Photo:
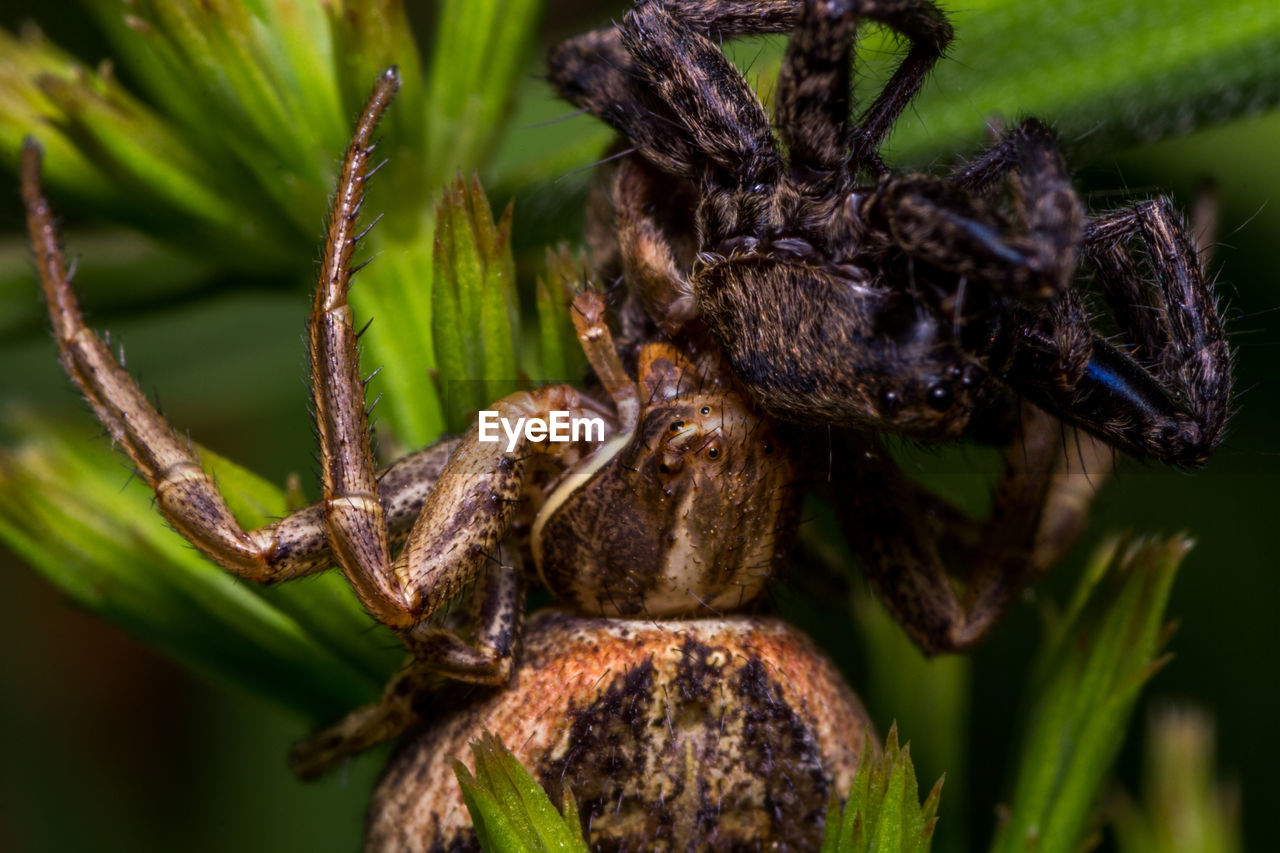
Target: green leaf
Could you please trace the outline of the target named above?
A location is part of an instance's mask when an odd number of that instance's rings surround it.
[[[958,35],[951,52],[897,130],[890,146],[896,159],[920,164],[980,145],[988,117],[1011,121],[1030,114],[1050,120],[1070,147],[1093,155],[1143,143],[1274,107],[1280,100],[1280,6],[1263,0],[1239,3],[1222,0],[1173,0],[1156,4],[1085,0],[1034,4],[1015,0],[980,0],[950,13]]]
[[[972,677],[972,660],[966,655],[947,655],[927,658],[876,598],[860,584],[854,584],[853,621],[866,661],[865,699],[874,719],[896,718],[903,728],[916,733],[912,741],[923,773],[930,777],[945,772],[954,789],[965,790],[970,696]],[[950,798],[950,808],[944,806],[944,822],[950,829],[938,841],[940,849],[949,850],[963,838],[967,818],[962,797]],[[851,555],[840,557],[844,566],[852,564]]]
[[[511,207],[495,222],[483,189],[475,178],[468,182],[459,177],[437,207],[433,265],[434,284],[433,295],[435,354],[446,396],[449,428],[454,431],[464,430],[475,412],[518,387],[515,349],[519,333],[519,305],[514,283],[514,262],[510,248]]]
[[[378,684],[401,665],[404,655],[396,637],[367,615],[341,571],[336,568],[291,584],[253,587],[258,594],[295,620],[318,642],[357,671],[370,673]],[[214,478],[230,509],[245,529],[253,529],[285,516],[291,509],[284,490],[202,446],[199,450],[204,467]]]
[[[85,303],[95,305],[99,311],[142,306],[177,298],[196,290],[209,276],[211,268],[157,240],[130,229],[114,227],[89,230],[77,230],[64,235],[64,244],[74,247],[86,262],[77,267],[76,288]],[[0,238],[0,335],[12,335],[47,326],[47,312],[36,297],[32,271],[32,252],[26,237],[16,235]]]
[[[384,659],[379,669],[365,669],[353,663],[352,635],[325,636],[315,628],[331,619],[350,618],[350,602],[326,601],[308,591],[305,581],[265,593],[261,587],[239,581],[195,552],[185,540],[167,527],[154,508],[151,490],[130,475],[108,443],[52,422],[27,417],[11,419],[5,427],[20,430],[24,441],[0,453],[0,534],[8,545],[78,602],[102,613],[163,652],[219,679],[238,683],[309,719],[325,719],[371,699],[395,664]],[[214,466],[242,509],[270,502],[272,497],[225,465]],[[318,605],[333,607],[338,615],[314,612],[303,622],[293,616]]]
[[[34,26],[28,26],[19,38],[0,28],[0,160],[7,172],[15,172],[23,139],[41,126],[48,124],[40,138],[45,149],[46,179],[53,186],[74,187],[85,198],[100,206],[118,204],[117,189],[110,179],[99,171],[88,154],[82,151],[48,120],[59,111],[36,82],[42,75],[59,74],[69,77],[85,73],[72,57],[48,42]]]
[[[572,322],[571,309],[574,292],[593,280],[584,255],[575,258],[566,245],[562,244],[556,250],[546,249],[546,277],[539,276],[536,281],[535,298],[538,319],[540,366],[539,379],[546,381],[575,382],[583,375],[586,359]]]
[[[823,853],[929,853],[936,822],[943,779],[938,780],[922,804],[918,798],[918,786],[909,746],[899,747],[896,722],[890,729],[882,752],[868,734],[865,738],[854,780],[843,807],[833,798],[829,806],[822,849]]]
[[[475,776],[460,762],[454,761],[454,769],[483,850],[487,853],[538,853],[554,851],[587,851],[587,847],[572,796],[566,790],[563,814],[558,812],[545,792],[496,735],[487,732],[471,744],[475,762]]]
[[[478,3],[471,0],[441,0],[437,23],[437,33],[425,102],[428,126],[434,130],[428,142],[433,186],[443,184],[455,169],[470,171],[485,161],[498,140],[497,130],[508,111],[515,82],[524,69],[532,47],[542,6],[538,0],[508,0],[502,3]]]
[[[1163,708],[1152,714],[1148,721],[1141,801],[1137,803],[1118,794],[1109,808],[1119,853],[1240,853],[1244,850],[1240,821],[1240,799],[1237,787],[1216,781],[1214,763],[1214,723],[1207,713],[1196,708]]]
[[[1074,853],[1085,834],[1088,818],[1122,740],[1141,686],[1165,661],[1159,655],[1164,611],[1176,570],[1191,544],[1183,537],[1166,540],[1114,541],[1101,548],[1087,568],[1065,613],[1050,628],[1032,686],[1031,724],[1024,738],[1009,819],[1001,828],[991,849],[997,853],[1034,850],[1038,853]]]

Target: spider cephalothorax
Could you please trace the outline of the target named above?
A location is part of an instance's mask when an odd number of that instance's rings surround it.
[[[775,416],[799,422],[889,431],[929,440],[958,436],[1008,410],[1013,395],[1024,396],[1124,450],[1181,464],[1200,464],[1219,441],[1229,408],[1231,356],[1192,239],[1165,198],[1090,218],[1077,198],[1053,133],[1039,120],[1022,121],[976,159],[944,178],[894,172],[879,158],[879,147],[953,37],[947,18],[930,0],[640,0],[618,26],[565,41],[550,57],[550,79],[568,99],[615,126],[657,172],[691,183],[695,193],[696,259],[682,265],[662,243],[675,241],[660,212],[668,187],[638,218],[651,218],[650,243],[638,257],[679,272],[660,292],[639,292],[655,322],[674,335],[697,318],[711,330],[750,392]],[[879,95],[852,120],[850,90],[853,35],[859,20],[883,23],[910,39],[907,55]],[[716,42],[735,35],[793,31],[775,93],[774,122]],[[1093,331],[1073,284],[1080,262],[1098,283],[1128,342],[1113,346]],[[655,277],[630,270],[626,281],[643,291]]]

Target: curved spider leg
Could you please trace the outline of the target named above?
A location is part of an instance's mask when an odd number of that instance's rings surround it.
[[[837,450],[842,455],[835,473],[841,485],[834,500],[848,540],[873,587],[900,624],[927,654],[967,650],[979,641],[1024,589],[1051,567],[1082,530],[1093,494],[1109,470],[1110,458],[1101,443],[1081,449],[1085,471],[1071,470],[1059,422],[1050,415],[1029,404],[1023,406],[1020,434],[1005,448],[1003,473],[993,492],[990,516],[979,523],[908,479],[877,440],[865,434],[849,433]],[[958,593],[951,578],[964,577],[964,590]]]
[[[1065,292],[1078,263],[1078,250],[1086,218],[1053,133],[1041,122],[1029,119],[1003,136],[993,147],[959,172],[953,182],[915,175],[889,179],[868,194],[862,205],[862,218],[886,231],[900,248],[912,255],[967,279],[984,283],[994,293],[1013,302],[1012,307],[1040,308]],[[982,192],[989,192],[1004,175],[1009,177],[1021,226],[1015,226]]]
[[[231,513],[213,478],[203,470],[196,448],[169,425],[96,334],[86,326],[66,270],[50,208],[40,185],[40,148],[30,139],[23,150],[22,185],[31,235],[63,365],[117,445],[130,457],[140,476],[155,491],[157,507],[170,524],[208,558],[240,577],[267,584],[327,569],[335,563],[325,522],[326,501],[309,505],[272,524],[245,531]],[[374,475],[374,493],[393,546],[403,540],[458,442],[446,440],[396,462]]]
[[[680,132],[682,125],[672,107],[658,96],[623,41],[622,27],[615,26],[583,34],[558,44],[548,56],[549,79],[563,97],[614,127],[637,146],[650,161],[667,172],[695,179],[702,177],[701,158],[697,145]],[[794,26],[801,0],[642,0],[636,11],[652,6],[669,8],[685,28],[715,42],[741,35],[789,32]]]
[[[627,296],[634,296],[644,310],[668,335],[676,335],[699,312],[687,272],[696,256],[696,244],[691,238],[695,230],[691,217],[681,215],[696,209],[697,201],[691,194],[673,193],[670,180],[661,175],[642,158],[629,158],[619,163],[613,183],[610,206],[601,213],[609,217],[607,230],[615,246],[621,272],[627,284]]]
[[[566,99],[617,129],[651,162],[668,173],[699,181],[703,175],[706,156],[696,134],[689,134],[675,104],[665,99],[625,41],[624,33],[633,15],[648,16],[651,7],[664,16],[668,7],[683,29],[715,42],[745,34],[786,32],[793,28],[800,0],[642,0],[620,25],[592,31],[557,44],[548,57],[548,79]]]
[[[903,111],[919,91],[927,75],[942,56],[954,37],[954,32],[946,16],[938,6],[928,0],[837,0],[829,5],[838,5],[846,15],[881,23],[906,36],[911,42],[911,47],[881,92],[859,118],[852,135],[853,142],[848,162],[851,175],[868,168],[882,175],[888,173],[877,152]]]
[[[650,87],[669,106],[700,155],[691,177],[710,182],[728,192],[717,219],[730,218],[707,232],[703,243],[734,234],[760,231],[750,226],[765,221],[764,203],[771,196],[781,174],[782,160],[768,117],[756,95],[717,44],[690,27],[660,3],[644,3],[630,11],[621,25],[622,42]]]
[[[597,417],[612,421],[613,415],[599,403],[571,387],[560,385],[512,394],[492,404],[492,410],[466,433],[439,477],[390,572],[407,597],[399,629],[422,666],[464,680],[500,685],[510,678],[520,625],[519,568],[495,559],[519,503],[532,456],[554,458],[587,450],[573,443],[533,439],[523,425],[529,418],[545,418],[550,412],[563,412],[568,419]],[[582,291],[575,300],[575,322],[590,363],[602,371],[601,379],[618,400],[619,417],[627,417],[628,402],[635,409],[635,391],[621,386],[628,381],[603,320],[603,300],[595,291]],[[430,619],[474,582],[473,601],[479,608],[472,643]],[[589,321],[593,310],[583,307],[593,299],[601,303],[596,322]],[[516,424],[513,434],[505,425],[499,435],[498,424]]]
[[[1039,119],[1025,119],[1017,126],[1003,133],[994,145],[953,174],[952,181],[964,191],[990,195],[998,186],[999,178],[1007,178],[1012,189],[1019,220],[1024,225],[1036,252],[1029,263],[1037,276],[1039,287],[1034,293],[1021,293],[1023,300],[1048,301],[1066,287],[1077,266],[1077,250],[1083,233],[1085,218],[1082,204],[1070,178],[1069,170],[1054,132]]]
[[[429,696],[448,681],[445,677],[412,661],[394,675],[379,700],[351,711],[340,720],[310,735],[293,745],[288,756],[289,767],[296,777],[304,781],[322,777],[344,760],[393,739],[421,721],[424,716],[419,710]]]
[[[779,132],[788,149],[792,179],[819,197],[830,197],[853,174],[868,167],[883,175],[888,171],[876,154],[886,136],[954,35],[943,11],[927,0],[806,0],[798,17],[797,27],[788,44],[778,80],[776,116]],[[851,130],[851,104],[852,42],[859,19],[875,21],[893,28],[911,39],[913,45],[888,84],[861,117],[856,130]]]
[[[634,427],[638,419],[640,405],[636,382],[627,373],[616,350],[607,323],[605,297],[598,291],[587,288],[577,294],[572,305],[572,319],[581,345],[594,372],[613,400],[621,429],[627,431]]]
[[[741,13],[753,4],[708,2],[684,4],[643,1],[627,14],[615,34],[602,30],[563,44],[550,56],[550,78],[563,95],[619,129],[636,145],[641,154],[665,172],[723,189],[700,212],[704,242],[713,245],[725,237],[761,231],[773,219],[774,193],[783,165],[767,114],[748,84],[708,34],[722,37],[743,32],[782,31],[794,23],[798,3],[766,5],[777,14],[757,20]]]
[[[1230,409],[1232,360],[1211,288],[1207,285],[1193,239],[1168,198],[1161,197],[1103,217],[1090,224],[1084,236],[1086,257],[1133,348],[1128,354],[1092,333],[1081,311],[1068,316],[1050,315],[1045,328],[1030,329],[1019,340],[1008,375],[1009,381],[1031,392],[1039,402],[1070,421],[1133,454],[1185,465],[1201,465],[1221,440]],[[1084,365],[1068,381],[1046,382],[1038,368],[1046,358]],[[1134,240],[1150,266],[1148,279],[1124,246]]]
[[[589,32],[559,44],[548,57],[548,78],[562,97],[614,127],[651,162],[668,173],[689,178],[697,178],[699,157],[696,147],[684,136],[679,122],[668,107],[644,84],[641,73],[621,43],[620,34],[616,28]]]
[[[315,732],[294,744],[289,753],[289,767],[299,779],[308,780],[322,776],[344,760],[390,740],[441,711],[441,702],[449,700],[438,692],[450,682],[436,659],[416,658],[409,661],[391,678],[379,700],[351,711],[338,721]],[[508,659],[515,654],[521,635],[522,610],[517,604],[523,600],[522,570],[518,563],[518,553],[499,550],[496,560],[480,570],[469,610],[470,624],[480,626],[474,635],[478,648],[492,648]]]
[[[373,134],[400,82],[397,73],[392,69],[381,75],[363,110],[343,162],[330,220],[320,276],[309,324],[310,373],[320,451],[325,523],[335,556],[365,609],[378,620],[397,630],[412,626],[418,604],[392,571],[385,512],[379,502],[362,378],[359,371],[357,337],[348,300],[352,257],[358,232],[357,217],[364,198],[365,177],[374,145]]]
[[[268,583],[316,572],[334,565],[319,504],[306,507],[270,525],[246,531],[232,515],[213,478],[203,469],[197,450],[164,419],[102,341],[86,325],[68,276],[49,202],[43,195],[40,176],[41,148],[30,138],[22,150],[22,188],[30,232],[63,368],[78,387],[112,439],[131,459],[140,477],[155,491],[157,508],[172,527],[211,560],[241,578]],[[389,518],[398,525],[402,536],[453,445],[447,444],[423,450],[386,470],[379,497]]]
[[[837,203],[844,203],[838,192],[849,179],[846,166],[850,141],[852,43],[857,21],[846,6],[810,0],[804,4],[795,31],[788,42],[777,82],[775,97],[775,119],[779,134],[787,149],[791,179],[814,198],[832,198]]]
[[[394,68],[380,77],[363,111],[343,162],[309,327],[312,382],[324,488],[324,520],[333,552],[366,611],[399,633],[422,664],[455,677],[489,683],[503,683],[509,675],[514,635],[518,627],[518,583],[510,566],[485,569],[481,562],[493,553],[522,485],[523,468],[496,462],[487,479],[464,462],[477,462],[474,432],[460,442],[425,501],[409,535],[406,552],[425,523],[448,516],[440,508],[460,490],[473,487],[473,494],[501,507],[500,513],[478,513],[482,536],[465,543],[459,541],[467,531],[455,511],[450,526],[456,548],[466,545],[467,558],[439,577],[420,578],[407,574],[400,562],[392,564],[386,514],[378,497],[363,382],[359,372],[357,338],[347,298],[358,215],[364,197],[365,179],[377,124],[400,83]],[[425,620],[475,580],[487,620],[476,631],[477,648]],[[489,479],[506,481],[490,491]]]

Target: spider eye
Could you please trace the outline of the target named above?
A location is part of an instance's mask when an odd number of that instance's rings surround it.
[[[763,454],[768,455],[773,453],[774,449],[772,445],[768,443],[762,445]]]
[[[954,398],[951,390],[947,385],[939,383],[932,386],[928,389],[927,396],[927,400],[930,407],[940,412],[947,410],[952,405]]]
[[[899,410],[901,403],[901,398],[897,391],[890,389],[882,389],[879,395],[879,400],[882,411],[885,416],[892,417],[896,415]]]
[[[719,448],[712,446],[714,447],[709,448],[707,452],[709,458],[714,459],[719,456]]]
[[[671,424],[670,430],[673,432],[679,432],[684,426],[684,421],[676,421]]]
[[[711,414],[711,408],[708,406],[703,406],[700,410],[700,414],[705,416]]]

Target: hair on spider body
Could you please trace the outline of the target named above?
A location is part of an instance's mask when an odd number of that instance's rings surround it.
[[[1036,118],[1022,121],[975,158],[943,177],[895,172],[879,157],[880,146],[953,37],[946,15],[930,0],[639,0],[617,26],[563,42],[549,56],[550,79],[564,97],[615,127],[638,154],[619,165],[615,204],[630,221],[631,230],[648,231],[647,260],[632,258],[625,278],[655,322],[670,335],[702,324],[722,347],[739,379],[771,414],[786,421],[897,433],[929,441],[965,435],[1023,397],[1124,451],[1180,465],[1201,465],[1220,441],[1230,408],[1231,354],[1188,228],[1165,197],[1092,217],[1084,211],[1053,132]],[[849,97],[855,29],[862,21],[884,24],[909,40],[907,53],[880,93],[854,118]],[[737,35],[791,32],[776,90],[773,120],[717,43]],[[1076,280],[1090,273],[1118,321],[1124,343],[1108,344],[1090,325]],[[663,222],[693,219],[694,255],[660,246],[685,240]],[[694,195],[692,215],[673,211],[671,179],[687,181]]]

